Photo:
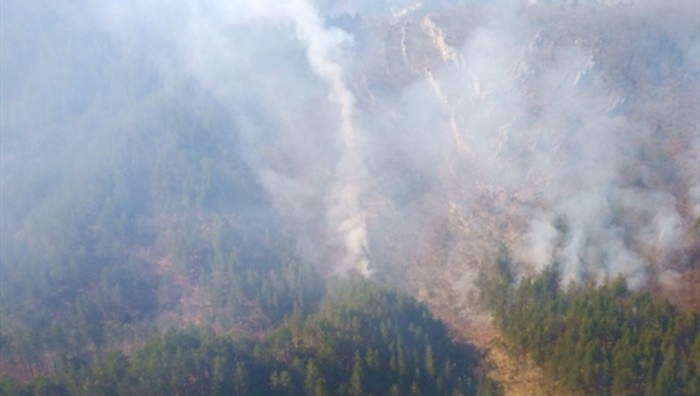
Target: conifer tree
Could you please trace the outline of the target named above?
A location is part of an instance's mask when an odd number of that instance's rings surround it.
[[[364,393],[364,375],[363,360],[361,359],[359,351],[356,351],[355,354],[353,368],[351,377],[350,382],[350,396],[362,396]]]

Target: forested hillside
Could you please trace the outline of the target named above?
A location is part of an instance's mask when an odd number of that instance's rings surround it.
[[[65,352],[77,355],[91,352],[103,346],[138,339],[157,328],[177,324],[209,323],[218,328],[244,327],[244,317],[253,320],[250,326],[264,328],[276,318],[280,320],[295,302],[304,308],[320,292],[316,277],[304,273],[310,269],[296,262],[278,242],[281,229],[245,167],[230,151],[235,145],[223,116],[203,96],[193,100],[208,109],[169,98],[150,98],[147,112],[125,117],[121,126],[97,125],[85,135],[84,147],[61,147],[49,155],[84,157],[85,149],[91,157],[76,163],[59,161],[57,166],[33,169],[31,174],[21,178],[4,177],[0,295],[1,317],[8,350],[2,354],[3,368],[11,358],[13,372],[20,371],[22,376],[51,370],[54,355]],[[124,132],[107,148],[93,154],[92,149],[112,127]],[[148,120],[157,112],[171,113],[169,125],[152,125]],[[42,194],[27,202],[13,199],[40,187]],[[208,112],[207,125],[193,114],[198,111]]]
[[[414,299],[360,279],[332,280],[327,288],[323,274],[295,254],[293,230],[263,193],[252,170],[237,156],[236,128],[207,94],[185,87],[173,96],[147,96],[139,111],[122,113],[119,124],[95,124],[74,133],[83,133],[83,146],[58,146],[53,153],[35,153],[37,162],[55,165],[36,168],[26,175],[8,172],[4,179],[0,295],[0,373],[3,395],[158,394],[350,394],[497,394],[497,386],[478,373],[479,353],[469,346],[451,341],[445,327]],[[27,202],[14,198],[33,194],[38,188],[43,192]],[[159,113],[169,121],[155,125]],[[105,135],[112,139],[109,146],[102,146]]]
[[[205,326],[183,330],[172,329],[149,337],[129,350],[128,354],[119,349],[105,348],[87,356],[62,356],[54,373],[49,376],[39,375],[25,386],[7,378],[0,385],[0,395],[125,395],[129,394],[158,395],[374,395],[496,395],[499,391],[494,383],[476,374],[480,355],[467,345],[452,342],[443,324],[432,317],[426,307],[407,296],[392,292],[364,279],[352,277],[342,281],[334,281],[321,301],[317,312],[305,314],[297,304],[280,325],[263,337],[219,336]]]
[[[571,394],[592,395],[697,395],[700,391],[700,314],[681,312],[665,300],[652,297],[648,292],[630,292],[623,278],[611,279],[603,285],[573,285],[564,291],[560,285],[560,276],[557,268],[550,268],[535,277],[523,279],[515,286],[506,266],[501,266],[501,274],[485,288],[484,297],[494,309],[497,325],[516,348],[514,353],[526,353],[543,366],[550,378]]]
[[[700,49],[700,4],[695,0],[254,0],[129,0],[75,3],[69,0],[0,0],[0,392],[11,394],[250,394],[405,395],[536,394],[544,373],[564,394],[699,395],[700,225]],[[496,385],[489,379],[510,380],[488,363],[490,347],[513,366],[527,356],[538,374],[528,390]]]

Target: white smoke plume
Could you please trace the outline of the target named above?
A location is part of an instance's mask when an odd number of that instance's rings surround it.
[[[418,283],[440,277],[456,279],[488,264],[495,245],[508,245],[517,273],[528,274],[553,264],[561,267],[564,282],[597,282],[621,274],[638,286],[659,273],[676,273],[696,265],[700,199],[698,119],[700,54],[696,2],[684,0],[611,5],[618,2],[580,1],[557,5],[550,1],[272,1],[130,0],[77,6],[68,1],[8,0],[1,3],[4,20],[2,36],[2,107],[4,186],[30,172],[24,154],[49,170],[63,146],[79,147],[86,140],[105,147],[120,139],[122,119],[141,117],[157,127],[167,127],[169,118],[151,111],[159,103],[207,98],[234,126],[230,132],[239,146],[230,150],[255,172],[278,213],[293,225],[298,254],[330,272],[358,271],[388,278],[416,277]],[[93,129],[105,135],[103,143],[91,134]]]
[[[316,261],[332,260],[332,272],[339,273],[354,269],[366,276],[370,275],[365,217],[359,202],[365,176],[364,166],[358,147],[358,139],[353,122],[355,98],[346,85],[342,62],[352,44],[352,38],[339,29],[328,28],[311,2],[297,0],[284,3],[220,5],[229,12],[220,13],[222,26],[218,31],[210,23],[213,15],[205,14],[202,20],[192,24],[195,30],[193,37],[202,37],[191,46],[191,71],[225,99],[233,96],[234,106],[247,99],[240,94],[251,89],[250,84],[230,86],[222,76],[211,70],[217,65],[235,81],[241,73],[239,66],[244,63],[243,78],[252,77],[254,81],[260,78],[259,62],[283,62],[272,67],[271,75],[265,76],[258,94],[266,95],[257,100],[266,116],[277,120],[278,131],[277,143],[259,135],[271,133],[261,128],[257,119],[251,120],[247,139],[253,156],[260,156],[268,144],[277,148],[276,152],[253,160],[260,169],[262,178],[273,197],[304,229],[317,228],[302,236],[302,254]],[[299,73],[300,64],[285,64],[286,58],[264,47],[250,49],[253,59],[228,58],[247,45],[239,41],[247,39],[248,29],[260,29],[261,39],[276,51],[280,50],[273,41],[286,31],[289,21],[293,24],[294,35],[299,44],[295,44],[288,35],[281,38],[292,48],[300,44],[311,71],[322,81],[320,87]],[[319,123],[287,113],[296,111],[294,106],[314,108],[328,114],[329,120]],[[299,171],[289,169],[290,164],[269,166],[280,156],[279,151],[292,151],[287,155],[293,163],[306,168]],[[319,150],[337,151],[336,158],[321,160]],[[311,87],[319,93],[312,99],[304,96],[304,92]],[[324,161],[327,167],[324,175],[307,167],[319,167]],[[324,95],[329,101],[328,105],[308,102],[313,100],[324,101]],[[209,52],[212,39],[216,45],[214,54]],[[236,33],[243,34],[240,38],[225,37]],[[334,252],[323,256],[329,245]],[[200,10],[198,1],[190,9]],[[298,86],[289,86],[293,80],[298,80]],[[241,112],[241,119],[248,119],[249,115]],[[325,222],[326,226],[318,229],[319,222]],[[284,99],[275,96],[292,94]]]
[[[411,186],[416,193],[409,211],[427,211],[421,220],[425,227],[433,226],[442,237],[427,247],[420,248],[428,233],[416,233],[413,250],[426,250],[424,261],[440,264],[442,272],[460,266],[466,271],[489,260],[485,240],[508,245],[517,274],[525,275],[555,264],[562,271],[562,283],[601,282],[622,274],[636,288],[668,268],[686,268],[693,265],[696,193],[700,172],[697,160],[697,113],[689,109],[698,103],[698,74],[690,70],[698,64],[695,6],[687,2],[622,6],[591,4],[571,8],[500,1],[495,7],[484,7],[481,19],[466,34],[463,42],[453,41],[456,59],[430,64],[412,53],[431,54],[442,46],[416,28],[433,15],[417,11],[400,22],[395,45],[402,48],[389,63],[405,63],[395,79],[413,79],[402,88],[399,100],[385,99],[392,111],[384,122],[398,128],[393,144],[414,176],[407,185],[424,175],[436,182],[421,193],[418,185]],[[614,40],[602,31],[624,20],[623,35]],[[646,15],[666,15],[646,27]],[[457,240],[437,249],[436,244]]]
[[[341,270],[355,269],[367,277],[373,272],[369,268],[368,245],[366,218],[359,201],[366,173],[362,159],[358,151],[358,138],[353,123],[355,98],[344,82],[345,78],[341,64],[333,59],[342,50],[349,38],[339,29],[328,30],[324,25],[319,15],[310,3],[299,0],[287,3],[284,7],[294,19],[298,37],[306,44],[308,60],[313,70],[324,80],[331,90],[330,99],[338,106],[340,114],[340,132],[343,144],[343,150],[335,170],[335,179],[332,183],[330,192],[326,201],[330,231],[339,233],[344,245],[345,253],[341,261]]]

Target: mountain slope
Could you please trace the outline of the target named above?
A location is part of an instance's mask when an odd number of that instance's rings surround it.
[[[0,5],[3,33],[0,37],[0,297],[1,371],[24,380],[41,373],[54,373],[61,358],[84,359],[113,347],[127,350],[173,327],[205,326],[220,334],[263,337],[296,309],[306,314],[316,311],[324,280],[355,272],[414,295],[450,323],[480,322],[480,279],[496,277],[503,250],[515,280],[527,279],[554,265],[560,272],[562,289],[603,284],[621,275],[633,289],[668,297],[684,310],[697,310],[697,276],[700,254],[700,175],[698,125],[700,66],[698,7],[693,1],[647,2],[584,1],[556,3],[545,1],[291,1],[284,8],[273,2],[128,1],[109,5],[91,4],[79,9],[69,3],[7,0]],[[488,337],[473,342],[504,356]]]

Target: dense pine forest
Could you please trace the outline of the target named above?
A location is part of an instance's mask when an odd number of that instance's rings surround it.
[[[565,289],[560,287],[560,276],[556,267],[546,269],[536,276],[523,279],[515,286],[506,262],[501,262],[499,275],[485,288],[483,296],[493,307],[497,324],[514,347],[514,353],[527,353],[544,368],[549,377],[570,394],[597,395],[694,395],[700,394],[700,314],[681,312],[664,299],[653,297],[649,292],[631,292],[623,278],[611,279],[602,284],[572,285]]]
[[[499,391],[494,383],[476,374],[480,355],[472,347],[451,341],[444,325],[432,317],[427,308],[409,297],[391,291],[358,277],[332,282],[317,311],[306,316],[297,304],[281,324],[262,337],[236,337],[217,335],[209,328],[171,329],[162,334],[154,334],[126,352],[119,349],[106,348],[84,356],[63,355],[56,363],[57,367],[52,375],[38,375],[25,385],[7,378],[0,384],[0,395],[123,395],[132,394],[165,395],[402,395],[496,395]]]

